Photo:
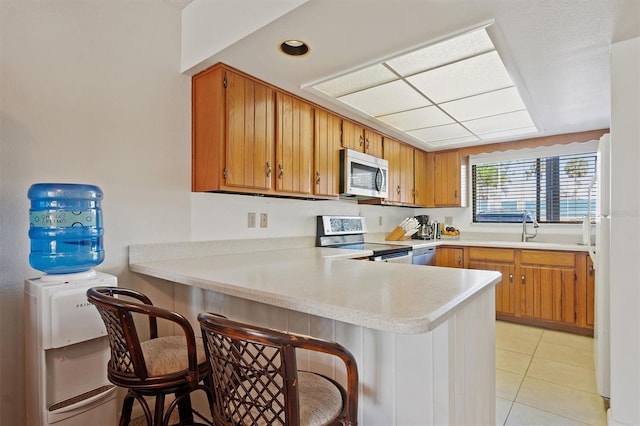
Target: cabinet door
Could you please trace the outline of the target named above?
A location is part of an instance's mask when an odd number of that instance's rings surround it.
[[[514,278],[515,268],[514,264],[490,263],[492,262],[470,260],[469,265],[469,269],[474,269],[498,271],[502,274],[502,278],[495,288],[495,297],[496,313],[514,316],[516,311],[516,302]]]
[[[365,150],[364,131],[364,127],[356,123],[342,119],[342,145],[343,147],[352,149],[357,151],[364,152]]]
[[[414,203],[419,206],[429,206],[428,195],[429,191],[428,186],[428,163],[429,165],[427,152],[415,148],[414,153],[414,184],[415,188],[414,197]]]
[[[314,182],[314,192],[316,195],[329,196],[339,196],[339,191],[340,162],[339,157],[341,146],[340,138],[341,134],[340,128],[341,122],[341,118],[324,110],[316,109],[315,112],[314,165],[315,169]]]
[[[521,312],[523,317],[570,324],[575,324],[575,269],[552,267],[530,267],[522,266],[520,272],[520,282],[524,296],[522,300]]]
[[[383,156],[383,139],[382,135],[370,129],[364,128],[364,152],[377,157],[382,158]]]
[[[401,186],[402,182],[401,171],[402,166],[401,151],[401,142],[388,138],[384,138],[384,157],[388,162],[388,196],[387,201],[394,203],[401,203],[402,191]]]
[[[414,148],[408,144],[400,143],[400,202],[403,204],[414,204],[414,194],[415,190],[414,179]]]
[[[226,75],[226,105],[227,109],[226,136],[226,185],[233,187],[272,189],[272,169],[274,161],[274,141],[275,135],[274,94],[273,90],[264,85],[227,70]]]
[[[288,192],[306,194],[311,194],[312,190],[313,133],[313,109],[311,105],[296,98],[277,92],[276,161],[276,190],[280,192]]]
[[[464,249],[457,247],[438,247],[436,250],[436,265],[439,266],[460,268],[464,268]]]
[[[449,206],[461,206],[461,163],[460,156],[458,151],[434,152],[434,204],[436,207]]]

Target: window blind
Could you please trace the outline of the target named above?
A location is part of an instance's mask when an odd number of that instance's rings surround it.
[[[596,152],[584,153],[503,161],[475,163],[472,167],[472,205],[474,222],[521,222],[523,211],[528,210],[540,223],[569,223],[578,222],[591,211],[591,215],[595,215],[597,194],[595,185],[592,186],[592,180],[596,172]],[[591,200],[588,196],[591,187]]]

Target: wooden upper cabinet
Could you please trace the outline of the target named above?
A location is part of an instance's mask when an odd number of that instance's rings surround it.
[[[383,136],[379,133],[367,128],[364,128],[364,152],[369,154],[381,158],[383,157]]]
[[[414,173],[414,147],[407,144],[401,143],[400,146],[400,188],[401,192],[400,197],[400,202],[404,204],[414,204],[414,194],[415,190]]]
[[[382,158],[383,154],[383,139],[382,135],[357,123],[344,119],[342,121],[342,145],[343,147],[370,154]]]
[[[388,173],[387,178],[388,196],[387,201],[393,203],[400,203],[402,194],[401,183],[402,179],[401,174],[401,165],[402,161],[401,154],[401,144],[399,141],[388,138],[384,138],[384,159],[388,161]]]
[[[274,128],[275,121],[274,108],[274,92],[271,88],[228,70],[226,74],[226,106],[227,110],[226,137],[226,185],[233,187],[264,189],[271,189],[274,158],[273,150],[275,133]]]
[[[281,192],[287,192],[305,194],[312,194],[312,178],[314,123],[314,110],[310,104],[277,91],[276,112],[277,119],[276,130],[276,165],[275,169],[276,179],[276,191]]]
[[[314,194],[320,196],[337,197],[339,193],[341,134],[341,118],[324,110],[319,109],[315,109],[315,120],[314,127],[315,131],[314,146]]]
[[[431,154],[433,157],[433,187],[434,207],[456,206],[457,207],[462,206],[461,181],[461,157],[459,151],[454,151],[436,152]]]
[[[275,102],[274,91],[265,85],[234,72],[221,65],[217,65],[193,77],[192,92],[192,118],[193,122],[192,149],[192,191],[240,190],[245,188],[263,191],[272,189],[272,179],[270,170],[274,162],[275,116]]]
[[[429,178],[429,167],[428,156],[426,152],[415,148],[414,153],[414,185],[415,189],[414,196],[414,203],[419,206],[433,206],[433,195],[429,188],[430,179]]]

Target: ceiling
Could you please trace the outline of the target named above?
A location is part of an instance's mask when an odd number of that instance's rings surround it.
[[[470,143],[450,145],[429,145],[412,138],[394,128],[306,88],[310,85],[378,62],[491,22],[486,29],[540,132],[520,136],[526,138],[609,128],[610,111],[610,84],[609,61],[610,45],[614,42],[640,36],[640,0],[310,0],[299,7],[226,48],[188,72],[192,74],[217,62],[223,62],[249,74],[369,126],[383,133],[426,150],[466,146]],[[286,57],[277,48],[286,39],[304,40],[311,47],[310,53],[300,57]],[[491,143],[519,139],[513,136],[508,138],[485,139],[479,143]]]

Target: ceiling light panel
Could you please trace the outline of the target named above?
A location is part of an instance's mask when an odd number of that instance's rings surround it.
[[[398,77],[386,67],[381,64],[377,64],[358,71],[315,85],[314,88],[323,92],[335,98],[351,93],[371,87],[398,79]]]
[[[494,50],[493,44],[488,36],[487,32],[483,29],[464,34],[458,37],[434,44],[388,61],[385,63],[400,75],[404,77],[411,75],[454,62]]]
[[[436,104],[513,86],[511,79],[508,74],[497,53],[494,51],[409,77],[407,80],[428,97]]]
[[[384,122],[395,128],[404,131],[419,129],[421,128],[437,126],[454,122],[454,120],[435,106],[427,107],[378,117],[379,120]]]
[[[525,109],[525,106],[516,88],[508,88],[482,94],[440,104],[440,107],[459,121],[466,121]]]
[[[427,106],[431,104],[426,98],[412,88],[404,81],[399,80],[384,84],[364,90],[349,94],[337,99],[349,105],[374,117],[400,111]]]
[[[471,142],[487,143],[490,138],[500,138],[538,132],[535,124],[485,28],[483,27],[444,41],[429,45],[353,72],[312,86],[316,90],[377,120],[386,127],[405,133],[408,137],[439,149],[447,146]]]

